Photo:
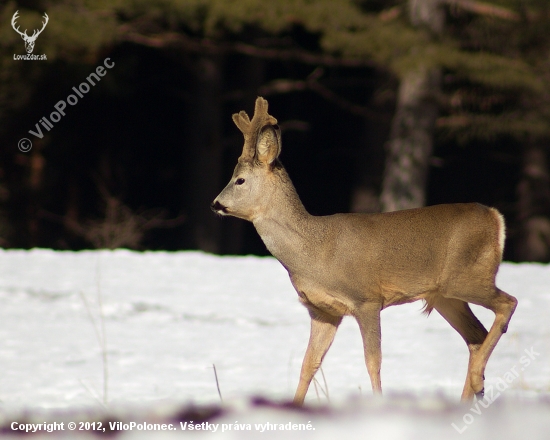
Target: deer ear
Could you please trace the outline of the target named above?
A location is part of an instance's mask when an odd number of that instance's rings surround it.
[[[257,158],[262,162],[269,165],[276,159],[277,159],[281,151],[281,135],[279,125],[265,125],[259,133],[256,146]]]

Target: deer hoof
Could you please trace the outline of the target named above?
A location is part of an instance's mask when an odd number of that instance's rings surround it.
[[[484,389],[483,387],[480,391],[475,393],[476,399],[478,400],[482,400],[484,397]]]

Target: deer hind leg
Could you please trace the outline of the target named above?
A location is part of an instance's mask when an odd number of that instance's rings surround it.
[[[321,365],[323,359],[333,341],[336,331],[342,320],[342,317],[336,317],[325,313],[312,307],[308,307],[311,318],[311,328],[310,337],[302,365],[299,382],[294,399],[295,405],[302,405],[313,377]]]
[[[471,384],[471,372],[474,365],[474,359],[477,355],[488,333],[487,331],[471,310],[467,303],[459,299],[438,297],[433,306],[446,321],[460,334],[467,344],[470,355],[469,356],[468,369],[464,387],[462,394],[462,400],[468,401],[473,398],[475,391]]]
[[[477,294],[465,295],[460,295],[460,298],[464,301],[480,305],[494,312],[495,314],[495,319],[485,339],[479,348],[475,351],[471,357],[469,365],[469,376],[470,390],[466,386],[462,397],[463,400],[471,400],[474,394],[480,397],[483,396],[484,388],[484,372],[489,358],[503,333],[507,331],[508,325],[516,307],[517,303],[516,298],[493,286],[490,291],[490,295],[481,295]]]
[[[381,345],[381,338],[380,315],[381,308],[379,304],[364,304],[354,315],[359,325],[363,341],[365,361],[371,382],[372,387],[374,394],[381,394],[382,392],[380,373],[382,360]]]
[[[491,310],[495,313],[495,319],[485,340],[474,357],[470,371],[470,382],[475,394],[479,396],[483,396],[483,380],[485,368],[488,360],[500,338],[507,331],[508,325],[517,305],[517,299],[510,295],[495,287],[495,294],[488,298],[477,299],[476,303]]]

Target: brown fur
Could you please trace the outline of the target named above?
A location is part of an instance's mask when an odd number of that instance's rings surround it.
[[[380,311],[388,306],[423,300],[425,314],[437,310],[464,339],[470,352],[469,366],[461,399],[469,400],[483,392],[483,374],[490,355],[508,324],[518,301],[495,286],[495,278],[502,257],[504,238],[504,220],[497,210],[477,204],[454,204],[377,214],[337,214],[329,216],[312,216],[304,208],[287,173],[278,161],[280,150],[280,135],[275,119],[267,114],[267,101],[258,97],[255,114],[250,123],[244,111],[234,116],[235,122],[245,135],[245,144],[231,180],[212,204],[212,208],[221,215],[232,215],[252,222],[268,249],[286,268],[301,303],[308,309],[311,319],[311,332],[294,401],[302,405],[311,381],[330,346],[343,315],[351,315],[357,320],[362,334],[366,364],[374,392],[381,393],[381,354]],[[495,320],[489,333],[472,313],[467,303],[478,304],[495,312]]]

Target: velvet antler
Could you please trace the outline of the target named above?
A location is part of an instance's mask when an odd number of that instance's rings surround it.
[[[268,114],[268,101],[259,96],[256,100],[254,114],[251,121],[245,111],[241,111],[232,115],[233,120],[234,122],[244,135],[244,140],[243,151],[238,161],[250,161],[254,158],[256,151],[256,147],[258,136],[263,128],[268,125],[276,125],[277,121],[274,117]]]

